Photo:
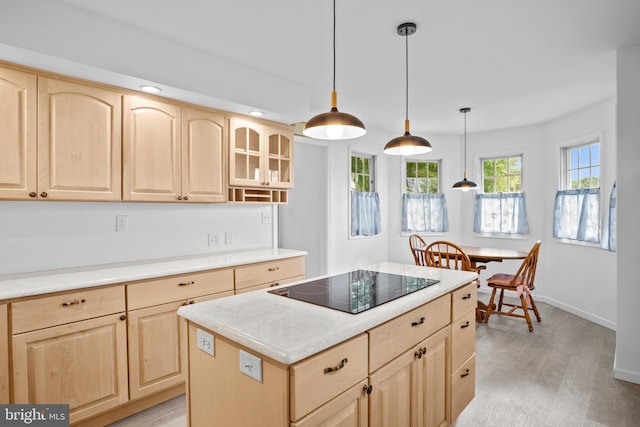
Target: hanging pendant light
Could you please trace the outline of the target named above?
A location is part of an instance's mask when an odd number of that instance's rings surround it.
[[[331,95],[331,109],[329,112],[320,114],[313,117],[306,123],[303,132],[304,135],[312,138],[319,139],[339,140],[348,139],[359,137],[364,135],[366,131],[364,124],[356,117],[347,113],[339,112],[337,108],[337,93],[335,88],[336,64],[336,13],[335,0],[333,2],[333,89]]]
[[[477,188],[477,184],[475,182],[467,180],[466,163],[467,132],[466,129],[466,115],[470,110],[470,108],[461,108],[459,111],[464,114],[464,177],[462,181],[456,182],[453,186],[454,189],[459,189],[463,191],[473,190]]]
[[[408,86],[409,82],[408,73],[408,36],[416,32],[417,28],[415,23],[404,23],[399,25],[397,30],[398,34],[405,37],[406,64],[406,83],[405,124],[405,132],[402,136],[394,138],[387,143],[384,148],[384,154],[401,155],[406,156],[426,153],[432,151],[432,146],[427,140],[421,137],[411,135],[409,130],[408,107],[408,97],[409,91]]]

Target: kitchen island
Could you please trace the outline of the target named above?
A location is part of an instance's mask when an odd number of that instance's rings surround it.
[[[473,397],[475,389],[475,337],[476,273],[380,262],[360,270],[402,276],[407,286],[413,286],[416,279],[432,279],[437,283],[359,313],[353,314],[286,297],[262,290],[183,307],[177,313],[189,320],[188,347],[187,413],[190,427],[217,425],[230,426],[262,425],[277,426],[338,425],[349,420],[349,425],[415,425],[420,426],[449,425]]]

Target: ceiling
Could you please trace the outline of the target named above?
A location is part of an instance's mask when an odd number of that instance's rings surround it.
[[[458,112],[459,107],[472,107],[467,119],[469,132],[491,130],[544,122],[614,96],[616,92],[615,49],[640,43],[640,0],[337,0],[336,83],[339,110],[358,116],[367,126],[390,135],[403,133],[405,110],[405,40],[395,32],[399,24],[409,21],[417,23],[417,32],[409,38],[409,115],[413,134],[427,137],[431,133],[461,133],[463,120]],[[292,122],[305,121],[313,115],[329,110],[332,73],[332,2],[328,0],[239,0],[227,1],[197,0],[52,0],[83,9],[160,36],[280,77],[308,91],[309,110],[287,115],[286,120]]]

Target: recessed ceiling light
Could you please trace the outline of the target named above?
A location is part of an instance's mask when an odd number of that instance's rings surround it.
[[[150,93],[158,93],[162,91],[163,90],[159,88],[154,86],[148,85],[141,85],[140,88],[144,91]]]
[[[248,113],[252,116],[259,117],[264,116],[265,113],[261,111],[253,110],[255,111],[251,111]]]

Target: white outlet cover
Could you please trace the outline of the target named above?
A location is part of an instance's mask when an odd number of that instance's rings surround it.
[[[213,335],[203,330],[197,329],[197,348],[214,357],[214,339]]]
[[[242,350],[239,350],[239,355],[240,371],[246,375],[254,379],[259,382],[262,382],[262,360],[258,357],[246,352]]]

